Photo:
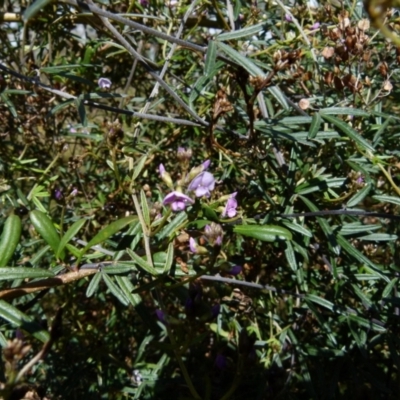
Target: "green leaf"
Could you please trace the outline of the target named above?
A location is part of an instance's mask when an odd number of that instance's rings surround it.
[[[385,195],[375,195],[371,197],[383,203],[387,202],[388,203],[397,204],[395,205],[400,205],[400,197],[397,197]]]
[[[59,245],[56,255],[58,259],[59,258],[62,252],[69,241],[74,238],[77,233],[78,233],[85,223],[87,219],[80,219],[75,222],[68,230],[61,239]]]
[[[239,39],[244,37],[253,36],[257,34],[264,29],[265,23],[259,23],[261,24],[251,25],[240,30],[236,30],[218,35],[217,38],[218,41],[223,41],[234,40]]]
[[[161,240],[167,237],[171,237],[185,225],[186,225],[187,221],[187,216],[185,212],[180,212],[176,214],[175,218],[171,221],[162,229],[158,235],[158,238]]]
[[[57,254],[60,243],[60,238],[58,233],[55,228],[53,223],[49,217],[44,213],[38,210],[34,210],[30,212],[30,218],[33,225],[35,229],[46,242],[51,247],[55,254]],[[63,259],[65,256],[65,252],[60,252],[60,259]]]
[[[370,191],[372,186],[370,184],[366,184],[365,186],[351,197],[347,203],[347,208],[350,208],[355,206],[363,201]]]
[[[211,74],[213,71],[215,67],[215,65],[217,50],[216,42],[213,40],[208,41],[208,46],[206,56],[205,66],[204,73],[206,76]]]
[[[154,276],[158,275],[158,273],[156,269],[146,261],[130,249],[128,247],[127,251],[130,256],[131,256],[132,260],[136,263],[143,269],[150,274]]]
[[[132,182],[134,182],[139,175],[143,169],[145,165],[147,159],[147,155],[143,155],[139,160],[134,170],[132,177]]]
[[[15,307],[3,300],[0,300],[0,317],[9,322],[15,326],[20,328],[28,332],[34,336],[34,337],[43,342],[47,342],[50,338],[49,332],[45,330],[37,323],[30,317],[20,311]]]
[[[286,244],[285,255],[289,265],[291,269],[295,272],[297,271],[298,267],[298,266],[293,248],[293,247],[290,241],[287,241]]]
[[[316,295],[311,294],[307,294],[305,297],[306,299],[323,307],[326,308],[331,311],[334,311],[334,304],[331,302],[327,300]]]
[[[30,6],[24,11],[23,18],[24,21],[27,21],[34,17],[37,13],[49,4],[51,3],[51,0],[37,0],[33,2],[32,2]]]
[[[145,193],[142,189],[140,192],[141,203],[141,207],[145,224],[146,224],[146,227],[149,228],[151,223],[150,218],[150,214],[149,210],[148,203]]]
[[[134,288],[129,278],[125,277],[116,276],[115,279],[125,296],[134,307],[138,306],[142,301],[139,294],[133,293],[131,292],[135,289]]]
[[[123,304],[127,306],[129,303],[128,299],[126,297],[123,292],[119,289],[108,275],[104,273],[101,273],[103,279],[112,294]]]
[[[0,268],[0,280],[28,279],[29,278],[47,278],[54,277],[54,273],[48,270],[36,268],[20,267],[14,267],[10,268],[4,267],[6,268]]]
[[[174,247],[172,241],[169,245],[167,250],[165,264],[163,270],[163,274],[169,274],[173,262],[174,256]]]
[[[367,257],[360,252],[347,241],[344,237],[339,234],[338,236],[337,234],[337,240],[339,244],[343,249],[345,251],[351,256],[353,257],[361,263],[369,266],[374,272],[376,276],[378,276],[387,282],[389,282],[389,278],[382,274],[382,273],[379,267],[375,264]]]
[[[338,255],[340,254],[340,249],[338,245],[337,241],[327,220],[324,218],[320,217],[316,217],[316,218],[328,240],[333,251]],[[319,211],[317,207],[308,199],[305,197],[300,195],[299,198],[303,199],[302,200],[307,206],[310,210],[311,211]]]
[[[389,296],[391,292],[396,286],[399,280],[399,278],[394,278],[389,282],[385,288],[382,293],[382,299],[383,299]]]
[[[128,216],[113,222],[109,225],[103,229],[93,238],[90,241],[81,251],[81,256],[85,254],[90,248],[98,244],[103,243],[107,239],[124,228],[131,223],[137,219],[137,216]]]
[[[123,274],[138,270],[136,264],[135,264],[131,262],[124,262],[123,264],[120,262],[118,263],[101,267],[101,271],[106,273],[110,275],[119,274]]]
[[[236,225],[233,229],[235,233],[240,234],[244,236],[254,238],[262,241],[273,242],[279,240],[291,240],[292,236],[291,232],[287,229],[279,226],[267,225]]]
[[[361,326],[368,329],[371,329],[378,332],[386,332],[386,328],[382,326],[371,321],[356,315],[350,314],[348,317],[351,321],[356,323]]]
[[[349,223],[345,225],[342,226],[339,232],[340,234],[345,236],[348,235],[352,235],[374,231],[382,228],[382,225],[378,224],[370,225],[363,225],[363,224],[359,222],[354,222],[356,223]]]
[[[312,120],[310,128],[308,134],[307,138],[310,139],[314,139],[316,136],[320,128],[322,120],[321,116],[319,112],[316,112],[313,117]]]
[[[230,46],[223,43],[216,41],[217,45],[219,49],[223,52],[236,63],[241,66],[249,72],[249,74],[255,77],[264,77],[265,73],[248,58],[244,56]]]
[[[347,115],[358,116],[369,117],[370,115],[369,113],[363,110],[357,109],[350,107],[330,107],[328,108],[324,108],[319,110],[320,114],[331,115],[329,114],[338,115]]]
[[[272,86],[267,88],[268,92],[278,101],[285,110],[289,110],[290,108],[287,102],[286,97],[278,86]],[[283,123],[283,121],[279,121],[282,123]]]
[[[101,276],[102,278],[100,271],[98,271],[93,277],[90,282],[88,286],[86,291],[86,295],[87,297],[91,297],[97,289],[101,280]]]
[[[311,237],[313,236],[311,232],[303,226],[296,223],[294,223],[287,221],[281,221],[283,222],[281,223],[290,229],[307,237]]]
[[[374,152],[375,150],[372,145],[345,122],[337,118],[327,114],[321,113],[321,116],[327,121],[331,123],[337,127],[341,131],[360,146],[364,150],[368,150]]]
[[[367,235],[360,237],[359,236],[359,240],[378,241],[393,241],[398,239],[398,235],[392,234],[380,233],[376,233],[374,234]]]

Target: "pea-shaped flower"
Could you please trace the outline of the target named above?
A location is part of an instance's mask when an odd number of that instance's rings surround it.
[[[210,191],[214,190],[215,184],[215,178],[210,172],[204,171],[203,172],[196,176],[191,182],[188,187],[189,190],[195,192],[196,197],[202,197],[204,196],[209,197],[210,195]]]
[[[163,201],[163,205],[170,205],[173,211],[183,211],[186,207],[186,206],[194,203],[194,201],[188,196],[182,193],[177,191],[173,191],[166,196]]]

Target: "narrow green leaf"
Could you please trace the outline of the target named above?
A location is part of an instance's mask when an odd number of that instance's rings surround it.
[[[158,275],[158,273],[156,269],[146,261],[130,249],[128,247],[127,251],[128,253],[131,257],[133,261],[137,263],[140,267],[150,274],[154,276]]]
[[[32,18],[41,10],[49,4],[53,0],[37,0],[33,2],[32,2],[30,6],[24,11],[23,18],[24,21],[27,21]]]
[[[279,240],[291,240],[292,236],[291,232],[287,229],[279,226],[267,225],[236,225],[233,229],[235,233],[240,234],[244,236],[253,238],[264,241],[273,242]]]
[[[363,305],[368,307],[369,308],[372,306],[372,302],[371,301],[364,293],[359,287],[359,286],[355,284],[351,284],[355,294],[359,297],[363,304]]]
[[[364,225],[359,222],[355,222],[357,223],[350,223],[342,226],[339,232],[340,234],[345,236],[348,235],[353,235],[361,233],[365,233],[377,230],[382,228],[382,225],[378,224],[370,225]]]
[[[129,303],[128,299],[126,297],[122,291],[117,286],[107,274],[103,273],[101,273],[101,275],[104,281],[112,294],[123,304],[127,306]]]
[[[337,127],[341,131],[360,146],[364,150],[368,150],[372,152],[375,150],[372,145],[345,122],[337,118],[327,114],[321,113],[321,116],[327,121],[331,123]]]
[[[207,52],[206,55],[205,68],[204,73],[206,76],[211,74],[213,71],[215,67],[215,65],[217,50],[216,42],[214,40],[210,40],[208,44]]]
[[[169,274],[172,264],[174,257],[174,247],[172,242],[171,242],[168,247],[166,255],[166,259],[165,264],[163,270],[163,274]]]
[[[290,108],[287,102],[286,97],[283,93],[278,86],[272,86],[267,88],[268,92],[278,101],[285,110],[289,110]],[[283,123],[283,121],[279,121],[282,123]]]
[[[134,307],[138,306],[141,302],[141,299],[139,294],[133,293],[131,292],[135,289],[134,288],[129,278],[125,277],[116,276],[115,279],[125,296]]]
[[[15,307],[3,300],[0,300],[0,317],[4,319],[9,322],[15,326],[20,328],[30,333],[36,338],[44,343],[48,341],[50,337],[49,332],[45,330],[37,323],[30,317],[20,311]]]
[[[340,254],[340,248],[330,226],[328,222],[325,218],[319,217],[316,218],[328,240],[331,247],[334,252],[338,255]],[[307,206],[310,210],[311,211],[319,211],[317,207],[307,198],[303,196],[300,195],[299,198],[303,199],[302,200]]]
[[[4,267],[6,268],[0,268],[0,280],[28,279],[29,278],[45,278],[54,277],[54,273],[48,270],[41,269],[37,268],[19,267],[14,267],[10,268]]]
[[[132,263],[123,263],[125,264],[119,263],[115,263],[117,264],[108,265],[101,267],[101,271],[110,275],[121,274],[125,274],[134,271],[134,272],[138,270],[136,264]]]
[[[327,300],[316,295],[311,294],[307,294],[305,297],[306,299],[323,307],[326,308],[331,311],[334,311],[334,304],[331,302]]]
[[[150,213],[146,196],[143,190],[141,190],[140,193],[141,203],[141,207],[144,220],[147,228],[149,228],[151,223],[150,218]]]
[[[242,29],[229,32],[225,33],[223,33],[217,36],[217,40],[222,41],[234,40],[250,36],[253,36],[257,34],[264,29],[265,23],[259,23],[261,24],[251,25]]]
[[[81,256],[83,255],[92,247],[103,242],[110,237],[121,230],[126,226],[137,219],[137,216],[128,216],[113,222],[109,225],[100,231],[81,251]]]
[[[383,203],[387,202],[388,203],[397,204],[395,205],[400,205],[400,197],[397,197],[385,195],[375,195],[371,197]]]
[[[319,112],[316,112],[313,117],[312,120],[310,128],[308,134],[307,138],[309,139],[313,139],[316,137],[321,125],[322,120],[321,116]]]
[[[338,236],[337,234],[337,240],[339,244],[343,249],[345,251],[351,256],[353,257],[361,263],[369,266],[374,272],[376,276],[378,276],[387,282],[389,282],[389,278],[382,274],[378,266],[374,264],[371,260],[360,252],[347,241],[344,237],[339,234]]]
[[[282,221],[282,224],[286,226],[288,228],[303,235],[308,237],[312,237],[313,236],[311,232],[307,229],[301,225],[287,221]]]
[[[380,233],[376,233],[374,234],[366,235],[359,238],[359,240],[378,241],[393,241],[398,239],[398,235],[392,234]]]
[[[171,237],[187,223],[187,216],[185,212],[180,212],[176,214],[175,218],[164,227],[160,232],[158,236],[159,239],[161,240],[167,237]]]
[[[101,276],[102,277],[100,272],[97,272],[93,277],[90,282],[88,286],[86,291],[86,295],[87,297],[91,297],[97,289],[101,280]]]
[[[351,197],[347,203],[347,208],[351,208],[362,202],[366,196],[367,196],[370,191],[372,186],[370,184],[366,184],[365,186]]]
[[[290,241],[287,241],[286,244],[285,255],[289,265],[291,269],[295,272],[297,271],[298,267],[293,247]]]
[[[58,259],[59,258],[66,245],[70,240],[74,238],[77,233],[78,233],[85,223],[87,219],[80,219],[75,222],[68,230],[61,239],[59,245],[56,255]]]
[[[326,115],[331,115],[329,114],[336,115],[347,115],[360,116],[369,117],[370,115],[369,113],[363,110],[349,107],[330,107],[328,108],[319,109],[321,110],[319,112]]]
[[[369,329],[371,329],[378,332],[386,332],[386,328],[369,320],[353,314],[349,314],[348,318],[353,322],[354,322],[363,327]]]
[[[132,182],[134,182],[139,175],[143,169],[145,165],[147,159],[147,155],[143,155],[139,160],[134,170],[132,177]]]
[[[87,116],[84,102],[81,96],[80,96],[74,100],[78,111],[78,115],[79,115],[82,126],[86,127],[87,125]]]
[[[385,288],[382,293],[382,299],[383,299],[389,296],[391,292],[396,286],[399,280],[399,278],[395,278],[391,280]]]
[[[251,76],[258,77],[256,76],[264,77],[265,73],[248,58],[244,56],[230,46],[223,43],[216,41],[217,45],[219,49],[223,52],[230,58],[239,65],[248,71]]]

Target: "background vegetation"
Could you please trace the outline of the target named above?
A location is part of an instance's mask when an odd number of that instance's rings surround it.
[[[399,209],[398,86],[400,49],[397,44],[398,15],[390,2],[355,2],[255,1],[87,1],[65,0],[33,2],[2,0],[0,23],[0,268],[0,344],[3,350],[0,378],[3,399],[17,399],[29,396],[52,399],[163,399],[167,397],[182,399],[397,399],[399,390]],[[382,28],[391,41],[375,29]]]

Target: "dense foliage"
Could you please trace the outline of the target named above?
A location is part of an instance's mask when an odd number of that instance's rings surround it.
[[[254,1],[113,1],[39,0],[32,2],[4,0],[0,10],[0,318],[0,344],[4,352],[0,376],[2,398],[95,399],[398,399],[400,352],[399,247],[398,209],[400,204],[398,88],[400,51],[395,3],[369,1],[363,6],[357,2]]]

